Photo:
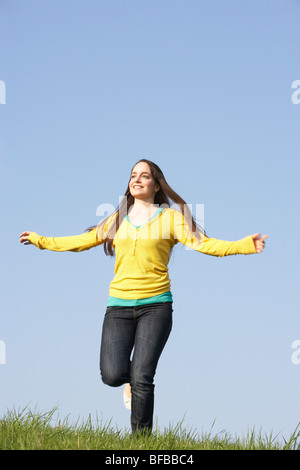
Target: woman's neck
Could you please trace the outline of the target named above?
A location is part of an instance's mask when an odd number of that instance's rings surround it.
[[[148,217],[151,217],[156,212],[157,208],[154,204],[153,200],[149,201],[135,199],[133,204],[129,210],[129,214],[133,215],[131,216],[138,215],[144,215]]]

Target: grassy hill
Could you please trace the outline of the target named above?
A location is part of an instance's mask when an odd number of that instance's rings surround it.
[[[266,436],[261,433],[249,432],[246,438],[233,437],[225,432],[220,433],[214,436],[207,434],[198,435],[197,431],[191,431],[184,428],[181,423],[174,427],[162,431],[158,430],[149,435],[132,436],[129,431],[122,431],[112,428],[110,423],[106,424],[99,423],[93,424],[90,419],[80,424],[70,425],[66,422],[57,421],[53,423],[55,410],[45,413],[37,413],[26,409],[18,412],[9,410],[0,420],[0,450],[105,450],[109,451],[140,450],[177,450],[181,451],[208,450],[300,450],[300,430],[298,426],[288,440],[274,436]]]

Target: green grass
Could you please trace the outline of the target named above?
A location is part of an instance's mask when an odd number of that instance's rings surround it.
[[[183,427],[183,422],[162,431],[155,429],[151,435],[132,436],[129,431],[121,431],[112,427],[110,423],[103,424],[100,420],[93,424],[91,418],[80,424],[71,425],[66,421],[54,420],[55,409],[46,413],[32,412],[26,408],[20,411],[9,411],[0,420],[0,450],[115,450],[184,450],[188,451],[201,450],[300,450],[300,430],[299,425],[287,441],[283,438],[264,435],[260,431],[257,435],[254,431],[249,432],[245,438],[234,437],[223,431],[214,436],[210,433],[200,435],[194,430],[189,430]]]

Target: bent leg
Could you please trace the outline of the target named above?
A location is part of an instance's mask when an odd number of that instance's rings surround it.
[[[116,387],[130,381],[130,358],[134,343],[136,324],[133,317],[133,309],[126,307],[108,307],[105,316],[103,323],[100,358],[100,369],[102,380],[105,384]]]

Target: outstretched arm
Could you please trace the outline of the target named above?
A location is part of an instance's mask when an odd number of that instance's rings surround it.
[[[253,234],[236,241],[228,241],[207,237],[203,234],[198,233],[197,235],[191,232],[188,224],[185,218],[178,210],[173,211],[174,221],[174,235],[176,240],[193,249],[208,255],[220,257],[239,254],[250,254],[262,252],[265,245],[265,239],[269,237],[267,235],[260,236],[260,233]]]
[[[95,247],[103,243],[103,240],[99,240],[97,237],[96,228],[89,232],[78,235],[65,237],[49,237],[39,236],[36,232],[25,231],[20,234],[20,243],[24,243],[24,245],[32,244],[41,250],[46,249],[54,251],[71,251],[78,252],[90,249],[90,248]]]
[[[230,241],[220,240],[213,238],[208,238],[204,237],[202,241],[199,242],[197,239],[193,240],[189,240],[184,243],[189,245],[196,250],[209,255],[221,257],[230,255],[245,254],[251,254],[260,253],[263,251],[265,244],[265,239],[268,238],[268,235],[259,236],[261,235],[258,233],[250,235],[236,241]]]

